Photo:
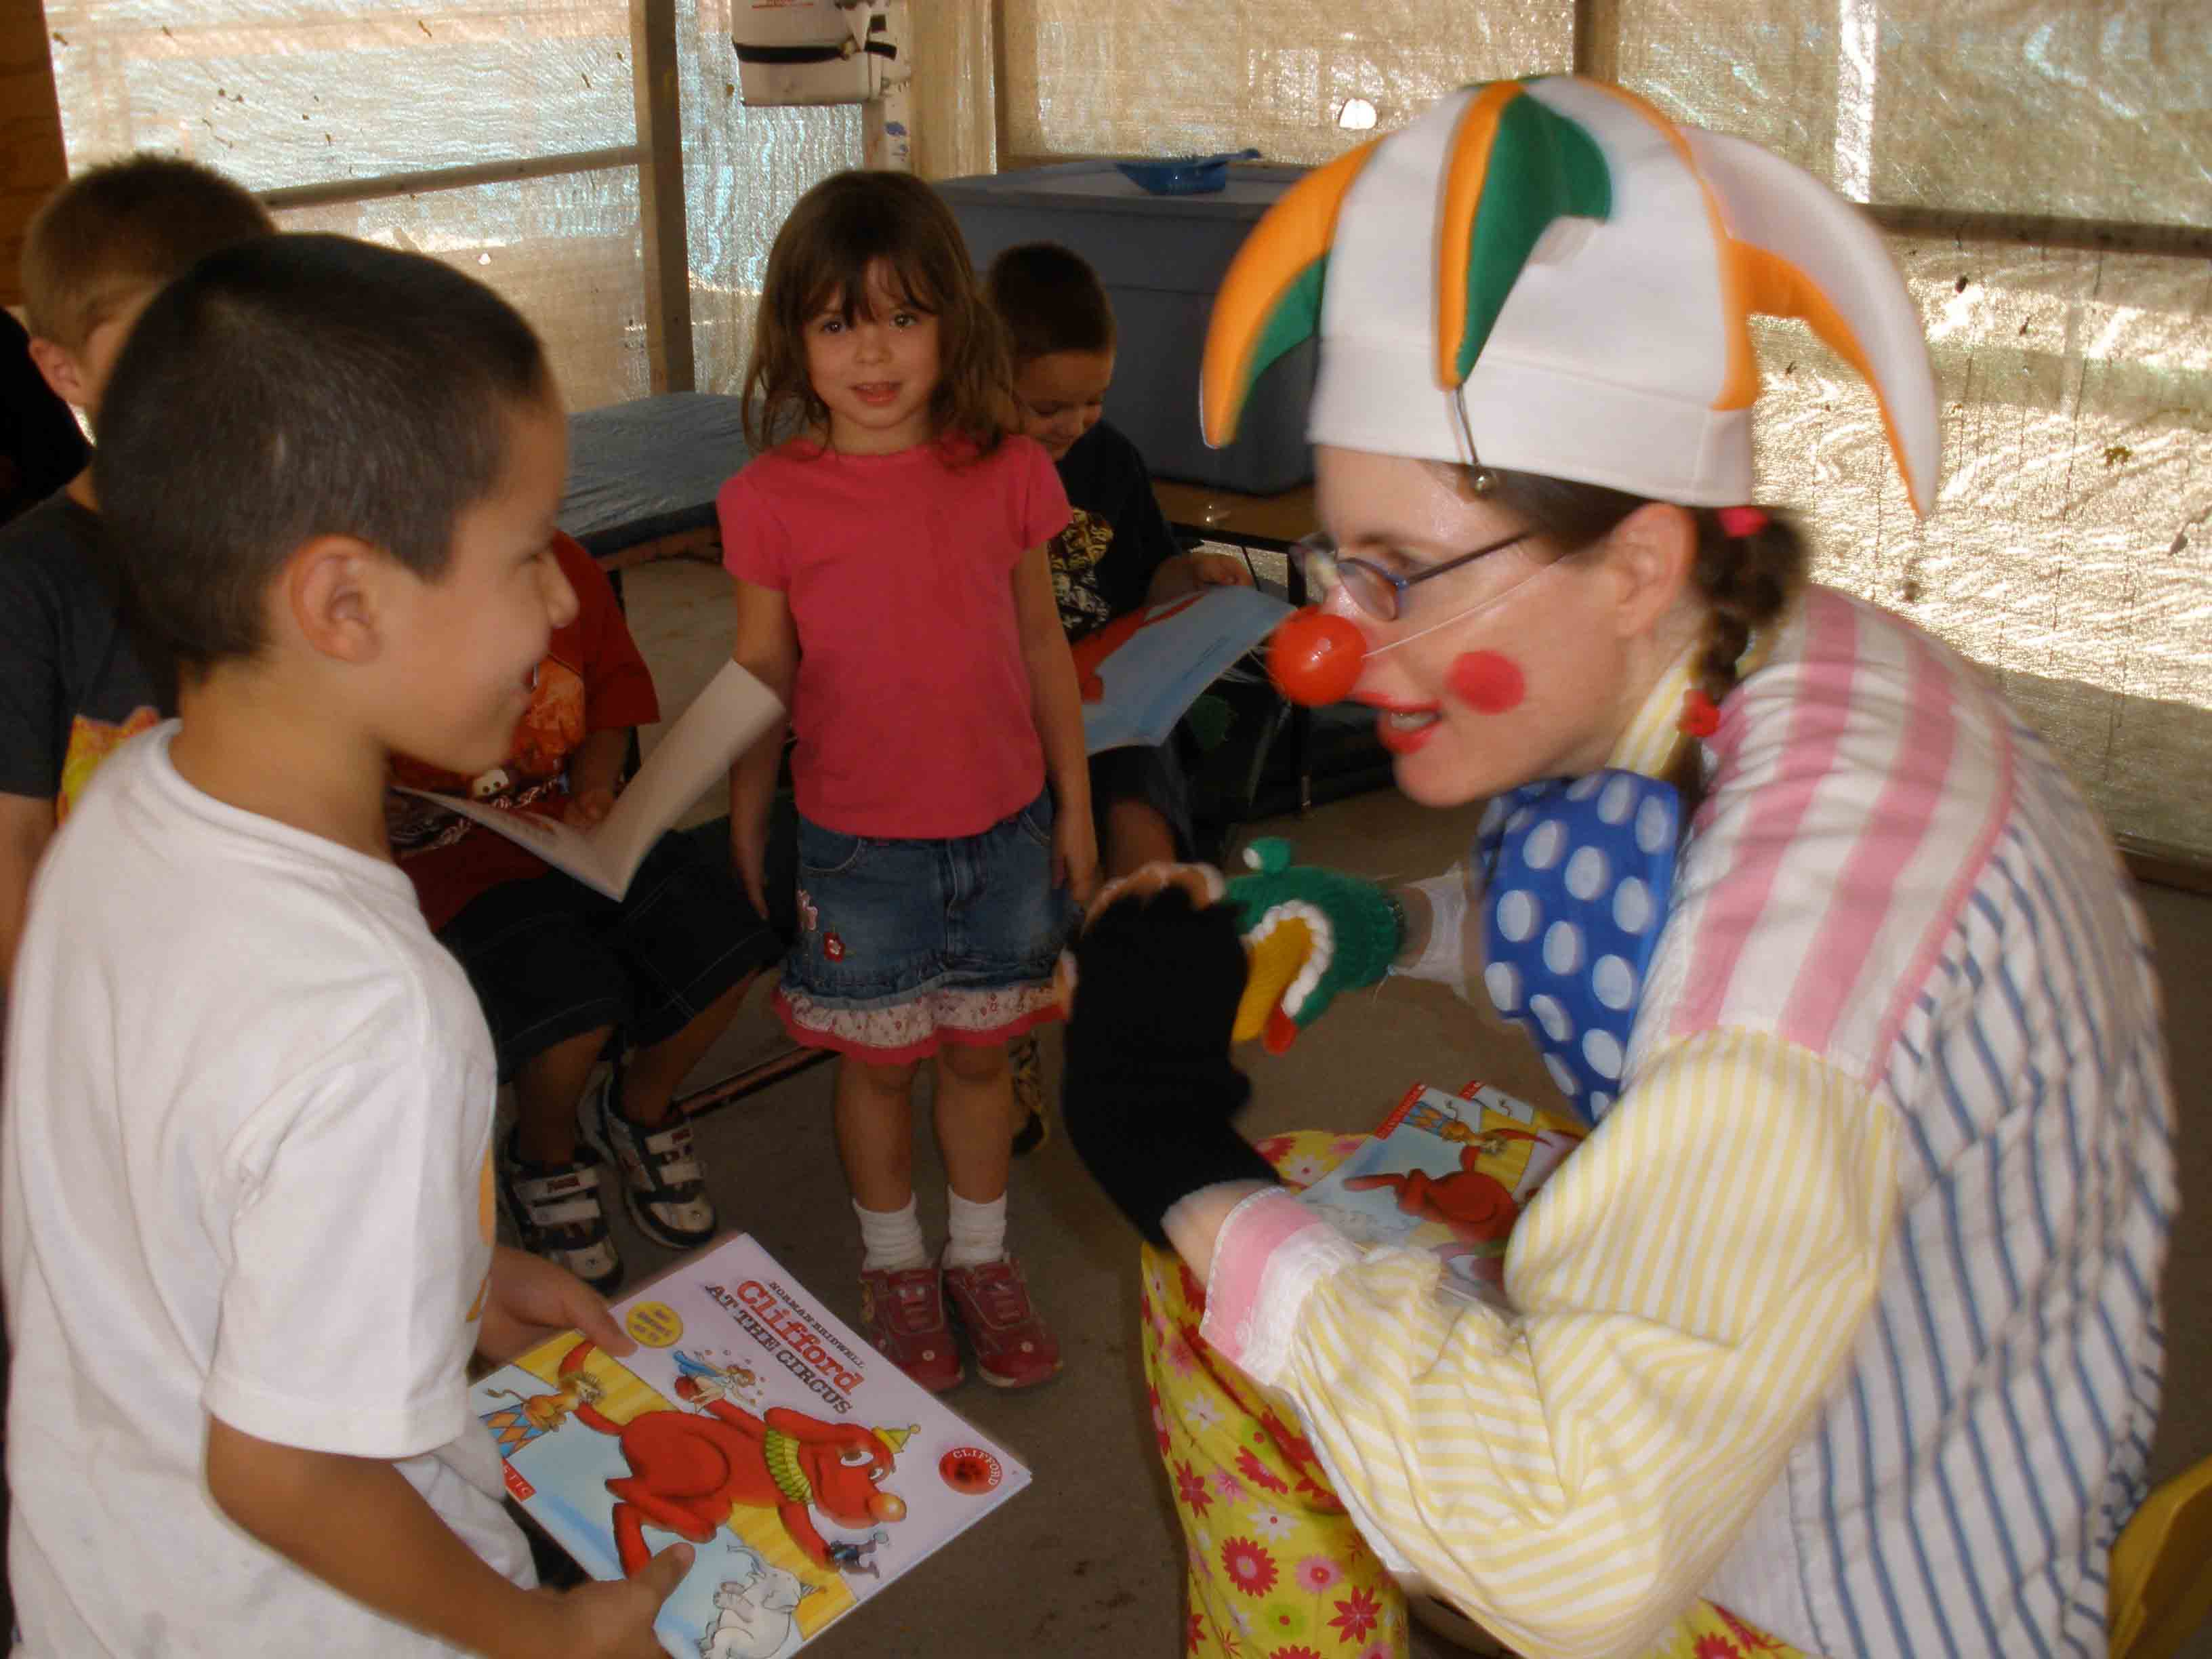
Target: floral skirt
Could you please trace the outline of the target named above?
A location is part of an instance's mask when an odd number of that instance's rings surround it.
[[[1215,1354],[1199,1334],[1204,1290],[1173,1253],[1145,1246],[1142,1264],[1143,1356],[1158,1444],[1167,1468],[1187,1546],[1186,1652],[1208,1659],[1396,1659],[1408,1652],[1408,1614],[1405,1594],[1357,1532],[1307,1441],[1237,1369]],[[1650,1652],[1651,1659],[1745,1659],[1752,1654],[1808,1659],[1710,1603],[1698,1602]],[[1309,1132],[1274,1138],[1260,1147],[1291,1185],[1310,1184],[1361,1144],[1362,1137]]]

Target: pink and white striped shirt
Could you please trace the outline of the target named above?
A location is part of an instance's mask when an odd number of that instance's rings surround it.
[[[2160,1367],[2155,1289],[2174,1199],[2172,1110],[2154,979],[2139,915],[2105,833],[2047,751],[1972,666],[1908,623],[1842,594],[1814,588],[1724,707],[1707,752],[1710,792],[1684,844],[1664,932],[1637,1012],[1620,1098],[1524,1212],[1506,1260],[1515,1316],[1437,1300],[1433,1265],[1400,1250],[1363,1254],[1279,1194],[1240,1206],[1218,1240],[1205,1334],[1234,1361],[1290,1398],[1370,1543],[1530,1655],[1634,1653],[1701,1593],[1811,1653],[2101,1653],[2106,1553],[2141,1495]],[[1687,663],[1647,699],[1613,761],[1655,776],[1666,764]]]

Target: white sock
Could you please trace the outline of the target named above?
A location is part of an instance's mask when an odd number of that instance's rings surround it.
[[[876,1212],[854,1202],[853,1206],[860,1222],[864,1247],[863,1271],[896,1271],[928,1267],[929,1261],[914,1197],[910,1196],[902,1210]]]
[[[949,1237],[942,1263],[947,1268],[969,1267],[1000,1259],[1005,1253],[1006,1223],[1006,1199],[1004,1192],[994,1200],[981,1203],[968,1201],[947,1188]]]

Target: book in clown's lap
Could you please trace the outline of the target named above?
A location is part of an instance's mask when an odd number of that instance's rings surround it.
[[[1357,1245],[1399,1247],[1432,1253],[1444,1267],[1437,1285],[1447,1295],[1510,1309],[1503,1282],[1509,1235],[1526,1203],[1583,1137],[1580,1127],[1486,1085],[1470,1084],[1456,1096],[1416,1083],[1409,1088],[1395,1109],[1356,1150],[1296,1196]]]

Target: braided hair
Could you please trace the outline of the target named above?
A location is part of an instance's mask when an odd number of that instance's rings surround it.
[[[1705,611],[1705,637],[1695,666],[1695,684],[1717,708],[1738,684],[1738,663],[1755,631],[1771,625],[1795,599],[1807,580],[1809,550],[1796,526],[1779,514],[1765,514],[1763,525],[1747,535],[1733,533],[1722,524],[1723,508],[1684,507],[1692,519],[1696,538],[1690,580]],[[1601,486],[1525,472],[1449,466],[1455,490],[1498,507],[1534,530],[1565,556],[1594,545],[1649,501],[1649,498]],[[1664,780],[1678,790],[1686,826],[1705,793],[1703,769],[1697,744],[1683,744]]]

